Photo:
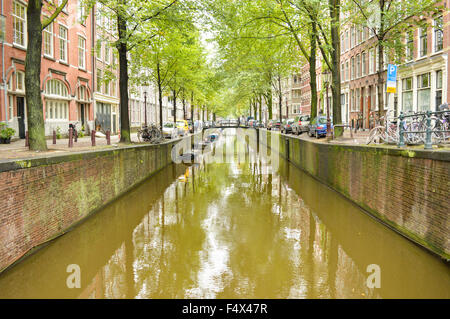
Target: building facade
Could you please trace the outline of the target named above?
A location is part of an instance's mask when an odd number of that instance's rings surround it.
[[[67,132],[69,123],[84,123],[92,125],[94,120],[92,85],[92,62],[89,58],[90,54],[92,35],[91,14],[85,12],[76,0],[69,0],[66,6],[56,19],[43,32],[43,39],[41,73],[41,87],[46,135],[51,135],[55,129],[63,134]],[[25,91],[25,61],[27,46],[27,35],[26,0],[3,1],[2,14],[5,18],[5,36],[2,44],[2,81],[0,97],[0,120],[16,130],[16,137],[25,138],[25,133],[27,129],[27,119]],[[43,16],[47,17],[51,14],[44,3]]]

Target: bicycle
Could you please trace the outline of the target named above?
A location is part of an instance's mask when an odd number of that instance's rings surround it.
[[[155,141],[161,139],[162,136],[161,131],[158,127],[152,124],[153,125],[147,126],[142,126],[140,130],[139,128],[137,135],[139,143],[141,140],[145,142],[150,142]]]

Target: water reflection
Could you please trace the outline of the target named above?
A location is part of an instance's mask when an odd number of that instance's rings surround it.
[[[69,233],[60,238],[0,276],[0,297],[5,298],[293,298],[346,298],[449,297],[450,269],[442,262],[375,221],[339,195],[284,161],[276,171],[258,156],[257,150],[237,144],[232,134],[226,134],[214,146],[209,157],[219,149],[231,152],[231,163],[203,163],[190,166],[174,165],[165,169]],[[80,264],[82,276],[82,289],[68,289],[65,284],[67,275],[65,271],[68,264]],[[367,274],[366,267],[371,264],[379,264],[382,272],[382,289],[369,289],[366,285]]]

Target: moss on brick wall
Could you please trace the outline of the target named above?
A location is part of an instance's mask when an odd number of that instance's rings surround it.
[[[395,230],[408,238],[448,260],[450,259],[450,223],[449,218],[450,196],[448,196],[450,188],[450,152],[426,151],[412,151],[380,147],[350,146],[319,143],[299,139],[275,133],[268,132],[268,141],[272,134],[278,134],[280,138],[280,154],[286,158],[285,140],[289,139],[290,151],[289,158],[292,163],[334,189]]]
[[[170,163],[172,147],[176,141],[158,145],[141,145],[110,150],[94,151],[53,157],[11,161],[0,165],[0,191],[3,195],[0,200],[0,272],[13,263],[33,248],[62,234],[75,224],[115,199]]]

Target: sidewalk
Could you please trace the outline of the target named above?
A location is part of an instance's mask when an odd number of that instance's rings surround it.
[[[73,148],[68,148],[68,138],[57,139],[54,145],[52,139],[47,140],[48,151],[44,152],[40,152],[30,151],[25,145],[25,141],[24,139],[13,141],[9,144],[0,144],[0,161],[4,159],[8,159],[30,157],[48,155],[65,154],[63,153],[97,150],[101,149],[114,148],[119,147],[119,135],[111,136],[111,145],[107,145],[106,138],[102,138],[96,137],[96,147],[91,146],[91,136],[86,136],[82,138],[78,138],[78,141],[73,143]],[[132,132],[131,139],[133,143],[138,143],[137,134]]]

